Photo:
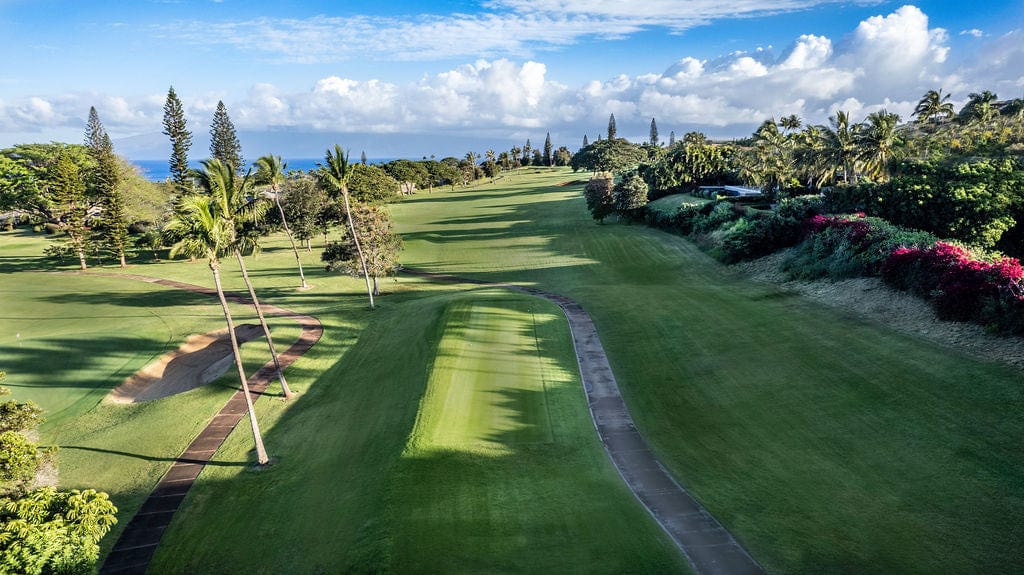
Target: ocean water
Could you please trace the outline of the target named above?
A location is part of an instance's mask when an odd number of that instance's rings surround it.
[[[138,167],[142,173],[149,181],[162,182],[170,177],[169,162],[166,158],[161,160],[132,160],[131,163]],[[315,170],[318,164],[323,162],[323,157],[319,158],[304,158],[282,159],[286,164],[286,170],[299,170],[304,171]],[[369,158],[368,163],[377,164],[389,162],[397,158]],[[190,162],[190,167],[198,170],[202,165],[198,162]],[[359,158],[350,158],[351,163],[359,162]]]

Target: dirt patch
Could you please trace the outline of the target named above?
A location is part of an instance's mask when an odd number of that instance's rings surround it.
[[[756,260],[737,264],[733,267],[756,280],[776,284],[786,290],[795,292],[816,301],[891,327],[905,333],[917,335],[984,359],[1002,362],[1020,370],[1024,370],[1024,337],[999,336],[986,333],[983,327],[973,324],[940,320],[928,302],[914,295],[890,288],[879,278],[856,278],[834,282],[830,280],[806,281],[792,281],[780,270],[781,264],[788,254],[787,250]]]
[[[158,399],[193,389],[217,379],[231,367],[234,360],[227,328],[210,333],[190,336],[177,350],[167,353],[126,380],[108,395],[109,400],[116,403],[136,403]],[[256,324],[243,324],[235,327],[236,336],[240,344],[263,336],[261,325]]]

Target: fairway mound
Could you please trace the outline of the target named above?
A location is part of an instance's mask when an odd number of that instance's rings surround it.
[[[108,399],[115,403],[136,403],[158,399],[187,391],[215,380],[228,370],[234,360],[227,328],[209,333],[190,336],[177,350],[167,353],[130,377],[109,394]],[[235,332],[240,344],[262,336],[262,330],[259,324],[243,324],[236,327]]]

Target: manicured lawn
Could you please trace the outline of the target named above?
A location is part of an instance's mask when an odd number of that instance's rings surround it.
[[[639,225],[595,224],[586,211],[575,173],[557,170],[524,174],[469,189],[417,194],[391,208],[406,243],[403,264],[427,270],[534,285],[575,298],[592,314],[628,404],[641,430],[670,470],[773,572],[871,572],[988,573],[1019,571],[1024,528],[1024,398],[1020,373],[845,315],[769,286],[752,283],[711,260],[684,239]],[[385,284],[378,311],[368,312],[359,281],[323,273],[315,252],[304,256],[313,291],[299,292],[285,240],[277,236],[251,265],[263,299],[322,319],[325,338],[289,370],[289,382],[302,393],[296,401],[261,400],[257,407],[275,465],[263,472],[249,470],[251,438],[241,425],[204,473],[165,537],[152,572],[672,572],[686,570],[680,556],[622,485],[597,441],[578,382],[563,320],[549,303],[501,290],[432,284],[406,277]],[[62,484],[106,488],[126,513],[231,390],[230,380],[150,404],[117,408],[95,403],[107,370],[128,370],[187,332],[219,327],[217,303],[188,299],[165,305],[174,296],[162,287],[90,277],[31,274],[40,238],[0,233],[0,266],[6,291],[0,327],[1,356],[47,373],[9,334],[62,314],[73,342],[109,341],[110,357],[81,368],[83,387],[32,388],[68,415],[43,431],[66,448],[60,454]],[[129,271],[209,285],[205,264],[138,263]],[[95,324],[71,321],[96,311],[114,338],[98,338]],[[60,343],[33,332],[34,358]],[[251,365],[262,357],[251,343],[242,354]],[[274,335],[294,328],[279,319]],[[116,338],[138,334],[134,347]]]
[[[665,213],[674,214],[681,205],[688,204],[702,205],[709,203],[714,200],[698,197],[688,194],[673,194],[658,199],[648,204],[648,209]]]
[[[202,475],[163,541],[151,572],[460,572],[538,570],[605,572],[687,572],[684,558],[623,485],[596,437],[581,389],[565,321],[554,306],[535,298],[493,289],[463,294],[460,287],[404,279],[386,283],[376,311],[369,312],[360,281],[322,272],[315,252],[306,256],[307,275],[316,288],[300,293],[285,240],[277,237],[248,265],[265,301],[318,316],[326,327],[323,339],[288,371],[290,385],[303,393],[292,403],[269,397],[256,404],[268,449],[277,462],[267,472],[250,471],[252,439],[245,424],[238,428]],[[4,248],[18,241],[20,257],[5,262],[15,284],[27,283],[12,306],[52,318],[106,314],[79,338],[92,341],[93,371],[77,405],[43,435],[59,446],[60,480],[64,487],[90,486],[109,491],[121,510],[122,523],[102,543],[109,548],[148,490],[237,385],[230,375],[192,392],[141,405],[117,406],[98,400],[123,377],[104,375],[106,357],[121,354],[130,341],[147,352],[132,356],[139,365],[175,346],[189,333],[219,328],[222,321],[216,301],[144,283],[90,275],[37,274],[42,237],[0,236]],[[204,263],[137,261],[128,272],[209,285],[209,272]],[[435,401],[441,392],[472,379],[476,390],[462,398],[473,415],[467,419]],[[298,331],[284,319],[271,324],[278,342],[290,341]],[[250,372],[265,357],[257,342],[242,348]],[[47,365],[23,360],[35,379],[46,381]],[[47,391],[55,399],[73,394],[63,388]],[[241,290],[239,280],[228,273],[228,289]],[[68,323],[53,319],[46,326],[51,331]],[[252,321],[245,309],[235,308],[241,321]],[[473,353],[473,346],[486,346],[486,354]],[[269,544],[253,545],[254,534]]]
[[[243,466],[251,440],[236,432],[201,476],[160,547],[153,568],[155,572],[393,572],[404,573],[555,572],[678,572],[686,569],[681,555],[625,488],[597,440],[586,408],[564,319],[553,305],[534,298],[490,289],[464,293],[423,284],[414,291],[384,297],[351,348],[326,361],[315,385],[286,412],[276,403],[263,410],[268,449],[281,460],[265,472],[250,472]],[[255,535],[263,545],[246,545]]]
[[[965,357],[958,352],[857,319],[733,274],[683,239],[638,225],[594,224],[585,210],[579,187],[554,185],[575,177],[565,172],[507,187],[415,197],[393,209],[406,242],[406,265],[491,280],[533,284],[578,299],[594,318],[623,391],[642,430],[674,473],[722,520],[769,570],[781,572],[1011,572],[1020,569],[1019,543],[1024,538],[1024,452],[1019,447],[1024,425],[1020,372]]]

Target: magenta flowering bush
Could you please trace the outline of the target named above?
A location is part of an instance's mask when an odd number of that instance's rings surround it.
[[[967,321],[974,320],[999,330],[1020,333],[1024,332],[1024,273],[1020,261],[1014,258],[1002,257],[987,260],[960,246],[945,242],[937,242],[929,248],[899,248],[893,251],[881,267],[881,275],[886,282],[898,288],[911,291],[928,298],[933,302],[940,317],[944,319]]]
[[[841,236],[856,244],[861,243],[871,230],[871,225],[862,211],[848,216],[832,216],[816,215],[805,221],[804,228],[805,235],[820,234],[827,231],[832,232],[834,236]]]

